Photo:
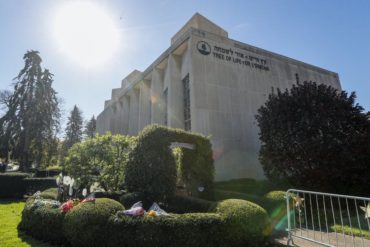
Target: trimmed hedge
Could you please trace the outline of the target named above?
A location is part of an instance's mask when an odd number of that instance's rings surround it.
[[[287,181],[278,181],[272,182],[268,180],[257,180],[250,178],[245,178],[241,179],[233,179],[226,181],[219,181],[214,183],[214,189],[224,191],[229,191],[260,196],[262,196],[271,191],[278,190],[286,190],[291,187]]]
[[[212,187],[214,174],[214,170],[211,144],[208,138],[198,134],[191,133],[178,129],[172,129],[158,125],[146,126],[139,135],[137,144],[129,154],[129,159],[125,171],[125,180],[127,187],[130,192],[140,192],[144,194],[147,199],[154,201],[161,201],[174,195],[177,181],[177,172],[176,161],[171,149],[169,147],[172,142],[181,142],[194,144],[196,149],[192,150],[182,148],[181,163],[182,164],[179,168],[181,180],[185,184],[185,188],[195,196],[198,192],[198,187],[204,187],[206,193]]]
[[[271,213],[282,207],[286,209],[286,201],[285,197],[286,193],[285,191],[271,191],[265,195],[263,199],[264,203],[264,207],[267,211]]]
[[[132,193],[127,193],[121,196],[120,199],[121,204],[126,208],[131,208],[132,205],[137,202],[140,201],[143,203],[144,207],[150,207],[150,202],[147,200],[145,200],[145,196],[142,193],[136,192]]]
[[[57,187],[56,180],[55,178],[45,177],[47,178],[25,178],[24,181],[26,188],[26,192],[30,194],[32,194],[38,191],[42,191],[51,188],[55,188]]]
[[[165,209],[169,212],[180,214],[188,213],[205,212],[209,212],[210,209],[214,206],[214,202],[198,198],[186,196],[178,195],[173,196],[173,197],[168,199],[166,203]]]
[[[97,191],[99,192],[93,192],[93,193],[96,199],[97,198],[108,198],[119,202],[122,195],[123,197],[124,193],[123,191],[111,192],[101,191]]]
[[[259,246],[266,241],[267,237],[270,233],[270,228],[268,215],[266,211],[261,207],[251,202],[243,200],[235,199],[230,199],[218,203],[215,209],[216,212],[222,214],[226,221],[226,226],[223,233],[225,238],[230,245],[241,246]]]
[[[286,193],[285,191],[271,191],[264,196],[262,205],[266,210],[268,212],[271,224],[272,229],[275,231],[284,231],[287,227],[287,218],[285,217],[287,213],[286,201],[285,197]]]
[[[106,246],[112,237],[112,233],[106,230],[109,226],[107,225],[109,217],[113,215],[120,210],[124,210],[124,207],[120,203],[110,199],[104,198],[97,198],[94,202],[80,203],[69,212],[65,216],[63,227],[63,233],[70,243],[74,246]],[[119,235],[125,235],[122,231]]]
[[[178,214],[190,213],[203,212],[208,212],[214,204],[214,202],[198,198],[186,196],[179,195],[175,195],[163,202],[159,202],[160,205],[165,211]],[[145,209],[149,208],[153,202],[146,200],[144,195],[140,193],[127,193],[120,197],[120,201],[126,208],[130,208],[135,202],[141,201]]]
[[[224,221],[221,215],[213,213],[188,213],[190,214],[174,215],[163,217],[148,217],[132,218],[124,216],[119,216],[111,217],[107,227],[100,230],[110,233],[110,237],[105,246],[119,246],[162,247],[173,246],[180,247],[195,246],[204,247],[231,246],[223,244]],[[91,242],[86,244],[86,246],[91,245]]]
[[[26,206],[23,213],[21,226],[34,237],[58,243],[66,240],[73,246],[139,246],[143,247],[162,246],[176,246],[180,247],[191,246],[213,247],[234,246],[262,246],[269,232],[267,211],[253,203],[242,200],[226,200],[215,205],[212,212],[200,213],[171,214],[168,216],[150,217],[146,215],[142,217],[129,217],[117,212],[125,208],[114,200],[103,198],[97,198],[95,202],[80,203],[64,216],[59,209],[53,209],[46,206],[34,209]],[[202,209],[212,203],[202,200],[178,196],[171,198],[179,204],[186,204],[193,208],[198,207]]]
[[[260,196],[252,194],[242,193],[238,192],[215,189],[211,191],[213,192],[212,193],[211,196],[209,196],[201,197],[207,200],[216,201],[220,201],[228,199],[240,199],[250,201],[262,206],[263,200]]]
[[[50,177],[54,177],[59,175],[62,171],[62,169],[60,168],[51,168],[53,169],[37,170],[35,172],[35,177],[41,178]]]
[[[10,172],[12,173],[1,173],[0,176],[0,197],[11,197],[22,198],[26,191],[26,184],[24,180],[25,178],[29,177],[29,174],[25,173],[16,173]]]
[[[47,189],[41,192],[41,198],[48,199],[57,200],[58,196],[58,188],[51,188]]]
[[[35,238],[42,240],[51,242],[57,244],[64,242],[65,240],[63,236],[62,228],[64,216],[61,212],[59,208],[54,208],[50,206],[42,206],[36,207],[32,205],[35,199],[33,198],[29,198],[26,203],[26,205],[22,213],[22,220],[20,226],[21,229]]]

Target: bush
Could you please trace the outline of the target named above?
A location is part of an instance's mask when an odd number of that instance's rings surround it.
[[[234,179],[227,181],[223,181],[215,182],[214,189],[225,191],[229,191],[241,193],[246,194],[251,194],[255,195],[262,196],[271,191],[276,190],[285,190],[289,189],[290,185],[285,181],[274,181],[274,182],[267,180],[257,180],[249,178],[245,178],[241,179]]]
[[[294,186],[312,190],[346,194],[369,196],[370,178],[369,162],[370,156],[370,124],[369,113],[365,113],[363,108],[354,102],[356,98],[354,92],[349,95],[344,91],[338,91],[332,87],[321,84],[304,82],[303,84],[294,85],[289,91],[282,92],[278,90],[276,94],[271,94],[264,106],[259,109],[256,117],[260,131],[261,148],[260,153],[260,160],[267,177],[273,180],[286,179]]]
[[[58,167],[51,167],[53,168],[42,170],[36,170],[35,173],[35,177],[40,177],[38,178],[45,177],[54,177],[58,175],[62,172],[62,169]]]
[[[25,178],[24,181],[26,187],[26,191],[28,194],[32,194],[38,191],[42,191],[51,188],[55,188],[57,187],[56,180],[55,178],[46,177],[44,178]]]
[[[250,201],[259,205],[261,205],[262,201],[261,196],[260,196],[253,194],[249,194],[236,192],[223,190],[214,189],[212,192],[212,196],[210,197],[204,197],[204,199],[215,201],[220,201],[228,199],[240,199]]]
[[[176,246],[180,247],[191,246],[213,247],[234,246],[260,246],[266,238],[268,228],[266,212],[260,207],[250,202],[242,200],[227,200],[219,203],[213,208],[215,212],[198,213],[171,214],[167,216],[152,217],[145,215],[141,217],[129,217],[117,212],[125,208],[116,201],[104,198],[99,198],[94,202],[80,203],[64,216],[56,209],[44,206],[38,208],[26,206],[23,213],[21,226],[34,237],[58,243],[67,241],[73,246],[138,246],[142,247],[163,246]],[[198,207],[203,209],[211,203],[194,198],[178,197],[178,204],[184,203],[194,208]],[[29,201],[35,200],[31,197],[26,204],[30,206]]]
[[[29,176],[29,174],[25,173],[1,173],[0,176],[0,197],[11,197],[22,198],[26,191],[26,184],[23,180]]]
[[[231,246],[223,244],[223,232],[225,228],[224,221],[220,215],[209,213],[190,213],[192,214],[173,215],[166,217],[148,217],[132,218],[124,216],[115,216],[110,218],[108,226],[100,230],[111,234],[109,240],[105,242],[107,246],[138,246],[142,247],[165,246],[175,246],[180,247],[195,246],[204,247]]]
[[[77,143],[69,149],[65,162],[66,170],[81,186],[81,188],[89,188],[94,182],[98,182],[107,191],[114,191],[119,190],[124,181],[124,169],[126,165],[129,151],[137,138],[120,135],[113,135],[109,133],[101,136],[97,135],[93,138],[88,139],[81,143]],[[96,176],[97,173],[100,176]]]
[[[63,235],[62,228],[64,216],[61,212],[59,208],[54,208],[50,206],[41,206],[37,207],[33,206],[34,198],[27,199],[26,205],[22,213],[22,220],[20,226],[21,229],[32,236],[38,239],[51,242],[56,244],[61,243],[65,241]]]
[[[177,178],[177,170],[179,170],[181,179],[185,185],[186,189],[195,195],[198,193],[198,187],[204,187],[205,191],[209,191],[212,185],[214,170],[211,145],[209,139],[203,136],[177,129],[171,129],[157,125],[152,125],[146,127],[139,135],[137,144],[129,155],[129,160],[126,167],[126,183],[127,187],[130,192],[141,192],[149,199],[155,201],[162,201],[173,196],[176,188]],[[172,142],[183,142],[195,145],[195,149],[191,150],[182,148],[182,152],[181,157],[177,157],[181,162],[181,167],[177,169],[175,157],[169,147]]]
[[[287,215],[286,198],[285,199],[286,193],[285,191],[272,191],[268,193],[263,197],[263,203],[261,203],[268,213],[270,218],[272,228],[275,230],[280,231],[284,231],[287,227],[287,220],[285,216]]]
[[[151,202],[145,199],[147,198],[143,195],[144,194],[137,192],[133,192],[135,193],[128,193],[124,194],[120,197],[120,201],[122,205],[126,208],[131,208],[131,206],[135,203],[139,201],[142,201],[144,205],[144,207],[147,207]]]
[[[182,214],[187,213],[204,212],[208,212],[213,205],[215,203],[210,201],[198,198],[186,196],[179,195],[175,195],[167,200],[165,208],[168,212]]]
[[[279,208],[282,206],[286,208],[286,200],[285,195],[286,197],[286,192],[284,191],[271,191],[264,196],[263,200],[265,204],[265,206],[264,208],[269,212],[275,211],[277,209],[275,208]]]
[[[42,191],[40,196],[42,197],[40,198],[48,199],[57,200],[58,196],[58,188],[49,188],[49,189]]]
[[[120,198],[124,195],[124,192],[122,191],[109,192],[103,191],[92,192],[94,193],[95,198],[106,198],[114,200],[120,202]]]
[[[104,230],[107,226],[108,218],[113,215],[118,211],[125,209],[120,203],[110,199],[104,198],[98,198],[94,202],[80,203],[69,212],[65,216],[63,227],[64,235],[73,246],[106,246],[112,237],[112,233]],[[125,234],[123,231],[119,235],[121,236]]]
[[[263,208],[251,202],[243,200],[235,199],[230,199],[218,203],[215,209],[216,212],[221,214],[225,219],[226,223],[224,235],[223,235],[231,245],[242,246],[259,246],[265,241],[267,237],[270,233],[269,220],[267,213]]]

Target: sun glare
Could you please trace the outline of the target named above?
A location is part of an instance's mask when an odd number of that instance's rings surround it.
[[[56,13],[54,27],[54,35],[61,50],[64,53],[73,60],[85,67],[91,67],[103,64],[111,59],[118,47],[119,33],[112,20],[98,5],[88,2],[70,2],[60,8]]]

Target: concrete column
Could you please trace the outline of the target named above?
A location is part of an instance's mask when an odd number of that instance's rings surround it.
[[[181,57],[176,55],[170,54],[168,62],[168,68],[167,72],[170,74],[165,78],[168,80],[168,84],[166,82],[165,84],[168,85],[168,127],[179,128],[184,128],[184,116],[183,91],[183,87],[181,77]]]
[[[163,124],[164,122],[164,114],[163,109],[164,111],[163,92],[163,70],[155,68],[152,72],[151,88],[150,93],[152,105],[151,103],[152,110],[151,117],[151,123]]]
[[[137,135],[138,131],[139,109],[139,90],[137,89],[131,89],[133,90],[129,93],[130,97],[130,102],[129,117],[129,121],[128,134],[131,135]]]
[[[120,99],[121,105],[122,103],[121,120],[121,133],[125,135],[129,134],[128,133],[129,121],[129,100],[128,96],[124,96]]]
[[[111,130],[111,123],[112,113],[111,106],[110,106],[106,108],[105,109],[103,113],[103,119],[102,128],[100,130],[101,132],[99,133],[104,134],[107,132]]]
[[[117,134],[117,130],[118,118],[117,120],[118,115],[118,111],[117,102],[110,107],[110,120],[109,131],[113,134]]]
[[[151,108],[150,89],[151,85],[150,81],[146,80],[145,80],[140,83],[139,104],[139,124],[138,131],[141,131],[146,125],[150,124],[151,120]]]
[[[104,111],[102,112],[97,116],[96,123],[96,132],[100,134],[102,134],[104,131],[104,124],[105,118],[104,118],[105,116]]]

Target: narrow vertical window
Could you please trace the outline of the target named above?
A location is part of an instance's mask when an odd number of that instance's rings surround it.
[[[168,88],[166,88],[163,93],[164,97],[164,125],[166,125],[167,127],[168,123]]]
[[[182,81],[183,82],[183,86],[184,104],[184,129],[187,131],[191,130],[191,121],[190,102],[190,89],[189,78],[189,74],[187,74]]]
[[[297,72],[295,75],[297,85],[298,84],[299,84],[300,79],[299,78],[299,74]]]
[[[148,98],[150,98],[149,101],[149,123],[152,123],[152,101],[150,97]]]

